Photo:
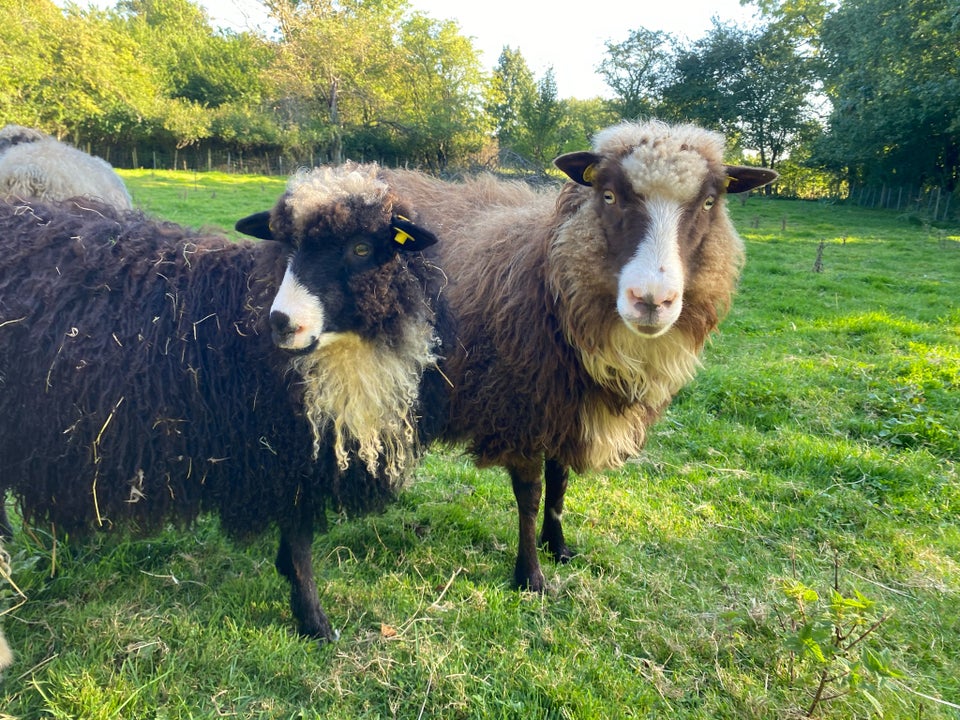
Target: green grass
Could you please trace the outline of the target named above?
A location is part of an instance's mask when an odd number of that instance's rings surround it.
[[[270,209],[285,188],[286,179],[272,176],[230,174],[219,172],[199,173],[199,172],[139,169],[119,171],[126,184],[136,206],[152,215],[197,228],[218,228],[232,232],[236,221],[252,213]]]
[[[859,684],[830,681],[826,695],[850,691],[815,707],[818,718],[877,718],[944,718],[960,718],[960,505],[960,291],[960,231],[924,227],[912,218],[852,208],[754,198],[730,209],[748,245],[748,264],[733,311],[705,352],[703,369],[651,434],[646,453],[623,469],[572,480],[565,515],[569,541],[582,553],[565,567],[544,562],[550,591],[543,597],[508,589],[517,535],[513,497],[502,471],[478,471],[454,449],[437,448],[425,459],[415,484],[385,514],[334,523],[313,547],[323,603],[343,638],[332,646],[303,641],[293,633],[285,585],[272,568],[275,536],[239,548],[224,541],[214,520],[145,540],[105,537],[80,545],[21,533],[10,546],[13,579],[28,599],[2,619],[18,661],[0,683],[0,718],[198,717],[315,718],[800,718],[810,707],[823,670],[850,664]],[[270,206],[284,184],[273,178],[123,172],[138,203],[157,214],[193,224],[230,226],[238,217]],[[846,599],[861,593],[877,605],[848,610],[850,623],[888,617],[831,666],[815,659],[831,638],[816,634],[832,616],[828,601],[834,583]],[[790,580],[818,591],[801,612],[783,589]],[[821,239],[823,272],[812,272]]]

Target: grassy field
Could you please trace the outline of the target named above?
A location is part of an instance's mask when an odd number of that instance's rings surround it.
[[[568,538],[581,554],[565,567],[544,562],[550,590],[544,597],[509,589],[517,532],[513,497],[504,473],[476,470],[455,448],[435,448],[418,471],[417,481],[388,512],[356,521],[339,519],[314,544],[323,604],[343,636],[331,646],[307,642],[293,634],[285,584],[272,568],[275,536],[238,549],[224,540],[213,520],[144,540],[105,536],[87,544],[53,544],[46,533],[22,533],[9,546],[13,583],[0,598],[3,626],[19,658],[0,683],[0,718],[700,718],[960,718],[960,230],[929,228],[913,217],[843,207],[753,198],[730,209],[748,245],[748,265],[732,312],[705,354],[703,369],[653,432],[646,453],[621,470],[573,479],[565,513]],[[156,214],[196,225],[230,226],[239,217],[271,206],[284,182],[271,178],[123,172],[138,204]]]

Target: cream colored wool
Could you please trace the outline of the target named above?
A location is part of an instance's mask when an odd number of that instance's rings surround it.
[[[350,445],[355,441],[357,455],[371,473],[376,473],[381,462],[388,477],[399,481],[416,462],[417,450],[414,410],[416,406],[420,379],[426,367],[435,366],[437,339],[429,322],[422,321],[408,326],[400,348],[387,347],[384,343],[366,339],[354,333],[329,334],[312,353],[294,358],[290,364],[301,377],[304,387],[306,413],[314,434],[314,455],[318,453],[323,432],[332,424],[336,457],[341,468],[346,470],[350,461]]]
[[[16,138],[17,142],[0,150],[0,195],[24,199],[33,198],[48,201],[58,201],[76,197],[86,197],[96,199],[121,209],[130,209],[133,203],[123,181],[106,161],[83,152],[54,138],[20,126],[9,125],[0,130],[0,149],[6,137]]]

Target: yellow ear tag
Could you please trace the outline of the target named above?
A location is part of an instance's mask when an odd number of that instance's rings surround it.
[[[592,184],[596,177],[596,168],[595,164],[589,164],[584,170],[582,174],[582,178],[585,183]]]
[[[728,189],[731,183],[732,182],[736,180],[737,179],[733,177],[728,175],[726,178],[724,188]]]
[[[394,239],[396,243],[402,246],[409,240],[416,240],[410,234],[398,228],[394,228],[396,232]],[[397,215],[398,219],[406,222],[410,222],[407,218]]]

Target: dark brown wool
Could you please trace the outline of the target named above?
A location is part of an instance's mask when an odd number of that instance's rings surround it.
[[[358,462],[340,472],[328,439],[320,444],[319,458],[312,458],[313,433],[302,412],[298,377],[288,369],[290,356],[274,347],[265,321],[285,267],[287,249],[276,242],[237,242],[88,203],[57,206],[0,202],[0,491],[12,490],[29,522],[50,524],[59,534],[120,527],[147,533],[168,522],[188,524],[204,511],[218,514],[226,531],[239,538],[279,526],[282,535],[278,567],[292,582],[302,561],[307,584],[291,596],[295,613],[305,634],[332,637],[317,601],[308,559],[313,528],[323,529],[328,509],[359,513],[381,508],[395,493],[398,480],[365,471]],[[392,328],[403,311],[423,313],[422,282],[405,266],[395,262],[382,269],[373,284],[397,282],[404,290],[389,294],[390,318],[371,322]]]
[[[273,348],[263,322],[283,266],[281,251],[274,243],[235,243],[134,216],[119,219],[103,210],[59,212],[45,206],[0,205],[0,323],[0,365],[4,426],[0,447],[3,484],[15,490],[28,519],[54,522],[60,531],[74,533],[93,527],[127,525],[150,531],[166,521],[190,522],[202,511],[217,511],[229,532],[238,535],[255,533],[296,510],[291,499],[308,492],[319,511],[329,503],[359,511],[391,494],[387,484],[366,493],[367,483],[331,483],[309,460],[310,434],[296,411],[296,388],[285,373],[286,358]]]

